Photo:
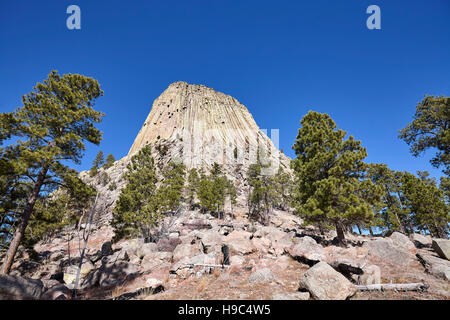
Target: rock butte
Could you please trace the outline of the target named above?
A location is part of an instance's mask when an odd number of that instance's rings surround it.
[[[181,159],[188,169],[202,167],[206,169],[216,162],[224,166],[226,172],[232,175],[232,168],[239,164],[245,169],[250,163],[255,163],[258,147],[262,161],[270,161],[271,172],[278,170],[278,165],[289,171],[289,159],[277,149],[272,141],[258,126],[246,107],[232,97],[202,85],[194,85],[183,82],[174,82],[154,102],[151,110],[129,151],[128,156],[132,155],[148,144],[155,146],[165,146],[170,160]],[[233,154],[236,147],[237,157]]]

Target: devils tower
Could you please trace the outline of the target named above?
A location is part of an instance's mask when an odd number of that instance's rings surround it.
[[[264,131],[260,129],[247,108],[234,98],[230,96],[201,85],[194,85],[183,82],[175,82],[168,87],[154,102],[147,118],[135,139],[129,151],[128,156],[133,155],[145,145],[150,144],[158,150],[164,150],[161,161],[181,159],[188,168],[207,168],[216,162],[223,166],[228,173],[232,174],[237,166],[245,169],[248,165],[257,161],[257,156],[269,165],[267,172],[272,173],[281,165],[285,169],[289,167],[289,159],[281,153],[273,142]],[[277,139],[278,130],[271,130],[273,136]]]

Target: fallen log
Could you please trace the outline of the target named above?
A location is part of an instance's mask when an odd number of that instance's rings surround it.
[[[193,267],[198,266],[207,267],[216,268],[214,267],[220,268],[224,268],[224,267],[228,268],[231,266],[229,265],[224,265],[208,264],[196,264],[188,263],[184,263],[184,265],[192,266]]]
[[[410,291],[426,291],[429,287],[429,285],[425,283],[407,283],[405,284],[382,284],[360,285],[356,285],[357,290],[360,291],[372,291],[377,290],[382,291],[389,290]]]

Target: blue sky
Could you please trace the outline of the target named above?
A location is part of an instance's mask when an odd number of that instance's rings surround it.
[[[433,151],[414,159],[405,143],[397,138],[399,130],[412,120],[416,104],[427,94],[450,96],[450,0],[412,1],[389,0],[303,1],[198,0],[182,1],[114,1],[84,0],[32,1],[17,0],[0,2],[0,112],[9,112],[21,105],[21,96],[30,91],[35,83],[43,80],[52,69],[65,73],[78,73],[95,77],[106,94],[96,103],[96,108],[107,113],[100,127],[105,135],[100,146],[88,145],[82,164],[77,169],[88,169],[99,149],[120,158],[126,155],[151,108],[153,100],[174,81],[182,81],[205,85],[235,97],[248,108],[262,129],[280,129],[280,146],[288,156],[295,156],[291,148],[297,133],[301,117],[310,110],[329,113],[340,128],[362,141],[368,152],[367,162],[382,162],[397,170],[428,170],[435,176],[441,176],[441,171],[431,167],[428,161],[433,155]],[[76,3],[81,9],[81,30],[67,30],[66,25],[66,7]],[[366,7],[376,3],[381,9],[381,30],[368,30],[366,26]]]

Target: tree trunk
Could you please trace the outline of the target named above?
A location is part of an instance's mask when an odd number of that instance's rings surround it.
[[[340,222],[336,222],[335,224],[336,228],[337,236],[338,243],[343,245],[344,243],[345,245],[345,238],[344,231]]]
[[[7,274],[9,273],[14,260],[15,255],[19,246],[26,229],[29,219],[33,211],[33,209],[48,171],[48,167],[44,167],[39,174],[36,182],[33,188],[32,192],[29,196],[25,207],[23,213],[22,218],[7,251],[3,264],[0,271],[0,274]]]
[[[381,284],[361,285],[357,285],[356,288],[359,291],[373,291],[378,290],[376,291],[387,290],[392,290],[413,291],[426,291],[429,287],[429,285],[425,283],[408,283],[404,284]]]
[[[371,226],[369,226],[369,231],[371,236],[374,236],[373,230]]]

